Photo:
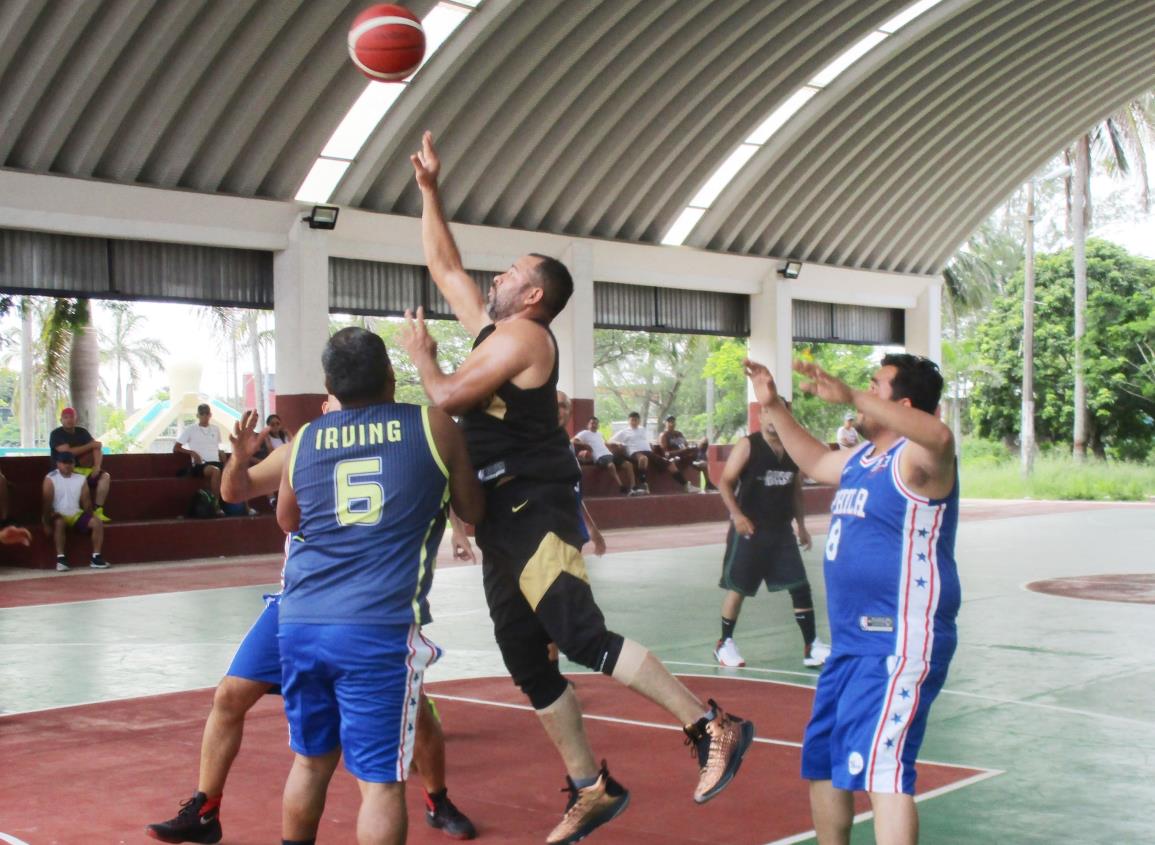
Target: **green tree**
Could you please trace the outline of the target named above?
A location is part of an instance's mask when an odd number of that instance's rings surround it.
[[[870,346],[824,343],[795,343],[793,357],[813,360],[822,368],[854,388],[865,389],[869,384],[870,378],[877,366],[874,348]],[[795,376],[795,386],[793,392],[792,413],[799,423],[820,440],[833,442],[838,427],[842,424],[845,413],[852,409],[847,406],[832,405],[798,389],[799,376]]]
[[[1088,301],[1086,334],[1082,345],[1088,386],[1088,445],[1097,456],[1140,457],[1149,454],[1155,441],[1155,385],[1142,377],[1146,364],[1142,351],[1155,343],[1155,262],[1134,256],[1114,244],[1094,239],[1087,242]],[[1038,257],[1036,269],[1036,329],[1035,344],[1037,437],[1040,443],[1070,443],[1074,425],[1074,330],[1073,249]],[[994,304],[987,319],[978,328],[977,338],[982,367],[976,374],[970,416],[980,434],[1012,442],[1019,428],[1023,276],[1018,273]]]

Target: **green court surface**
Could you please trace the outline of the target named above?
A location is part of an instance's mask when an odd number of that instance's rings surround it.
[[[1101,506],[1055,513],[1040,504],[1032,514],[1009,508],[1004,519],[995,511],[960,523],[957,554],[963,586],[959,647],[946,688],[935,705],[920,758],[990,773],[926,798],[920,806],[923,843],[1155,843],[1155,603],[1087,600],[1030,591],[1024,585],[1036,580],[1093,575],[1155,572],[1155,506]],[[8,715],[214,686],[261,605],[270,585],[188,590],[0,609],[0,740]],[[675,673],[748,677],[812,686],[817,674],[801,666],[801,643],[785,593],[748,599],[735,636],[747,661],[746,669],[719,669],[710,655],[718,633],[720,544],[614,553],[615,540],[623,548],[630,531],[606,532],[611,554],[589,560],[591,578],[610,627],[651,647]],[[430,682],[503,675],[480,587],[480,566],[440,570],[432,597],[436,622],[426,630],[447,652],[429,676]],[[818,604],[822,607],[821,534],[815,535],[814,549],[804,554]],[[854,842],[874,842],[869,819],[855,825]],[[0,804],[0,832],[17,809],[7,796]],[[19,582],[7,572],[0,576],[0,596]],[[774,797],[767,794],[765,807],[748,807],[747,813],[772,812]],[[151,807],[141,809],[142,823],[156,813]],[[803,832],[784,841],[809,841]],[[272,582],[277,567],[266,562]]]

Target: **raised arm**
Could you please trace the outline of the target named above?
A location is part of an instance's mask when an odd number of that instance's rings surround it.
[[[422,136],[422,149],[410,156],[423,200],[422,221],[422,238],[427,266],[435,283],[466,330],[474,337],[491,321],[486,312],[485,301],[478,286],[465,270],[460,254],[445,218],[441,202],[438,183],[440,160],[433,143],[432,134],[428,130]]]
[[[876,373],[870,390],[859,390],[851,388],[813,363],[797,362],[794,368],[806,378],[801,388],[827,401],[850,404],[881,427],[907,439],[910,445],[903,450],[899,468],[903,481],[916,493],[932,498],[941,498],[950,493],[955,483],[955,445],[951,429],[934,415],[912,407],[908,399],[896,400],[877,395]]]
[[[459,415],[472,409],[490,396],[506,381],[512,381],[520,387],[535,387],[546,379],[553,359],[537,354],[549,344],[545,330],[528,320],[515,320],[502,323],[484,343],[476,347],[454,373],[445,374],[436,360],[437,345],[425,328],[423,309],[419,308],[416,317],[406,311],[407,326],[402,334],[402,342],[418,372],[423,386],[432,404],[449,414]],[[526,376],[531,383],[537,374],[537,383],[519,384],[519,377]]]
[[[482,490],[469,459],[464,438],[460,430],[449,415],[437,408],[430,408],[428,412],[431,432],[439,453],[449,473],[449,484],[452,510],[464,521],[473,524],[480,522],[484,514],[484,499]]]
[[[292,444],[285,444],[274,449],[265,460],[254,466],[249,466],[250,460],[267,436],[267,429],[257,432],[258,415],[252,410],[245,412],[239,422],[235,423],[230,440],[233,450],[233,459],[227,462],[222,473],[220,493],[223,499],[230,502],[243,502],[257,496],[277,493],[283,468]]]
[[[779,395],[772,375],[764,365],[745,359],[744,367],[759,402],[770,414],[772,423],[788,454],[805,474],[819,483],[837,485],[840,481],[842,470],[850,456],[848,452],[834,452],[803,428],[794,418]]]

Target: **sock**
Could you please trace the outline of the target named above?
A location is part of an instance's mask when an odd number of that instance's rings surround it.
[[[646,483],[647,477],[647,471],[643,470],[637,470],[637,480],[639,485]]]
[[[721,640],[732,639],[736,627],[737,619],[732,620],[722,616]]]
[[[441,790],[434,792],[425,791],[425,801],[427,809],[431,812],[434,812],[439,804],[444,801],[447,796],[447,788],[442,788]]]
[[[597,782],[600,773],[588,778],[572,779],[575,786],[579,789],[587,788],[593,785]]]
[[[213,796],[206,796],[204,803],[202,804],[201,813],[202,815],[220,807],[223,796],[223,794],[219,795]]]
[[[56,557],[56,561],[59,562],[66,562],[66,555],[62,554],[57,554]]]
[[[680,485],[684,486],[687,482],[684,476],[681,471],[674,471],[673,476],[674,480]]]
[[[816,630],[815,613],[813,609],[803,610],[795,609],[794,614],[795,619],[801,631],[804,642],[808,647],[815,640],[816,636]]]

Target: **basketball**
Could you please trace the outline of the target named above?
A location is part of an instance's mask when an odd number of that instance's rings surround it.
[[[353,21],[348,38],[348,49],[352,61],[363,74],[375,81],[396,81],[404,79],[415,71],[424,57],[425,37],[421,23],[414,14],[400,5],[379,4],[364,9]]]

